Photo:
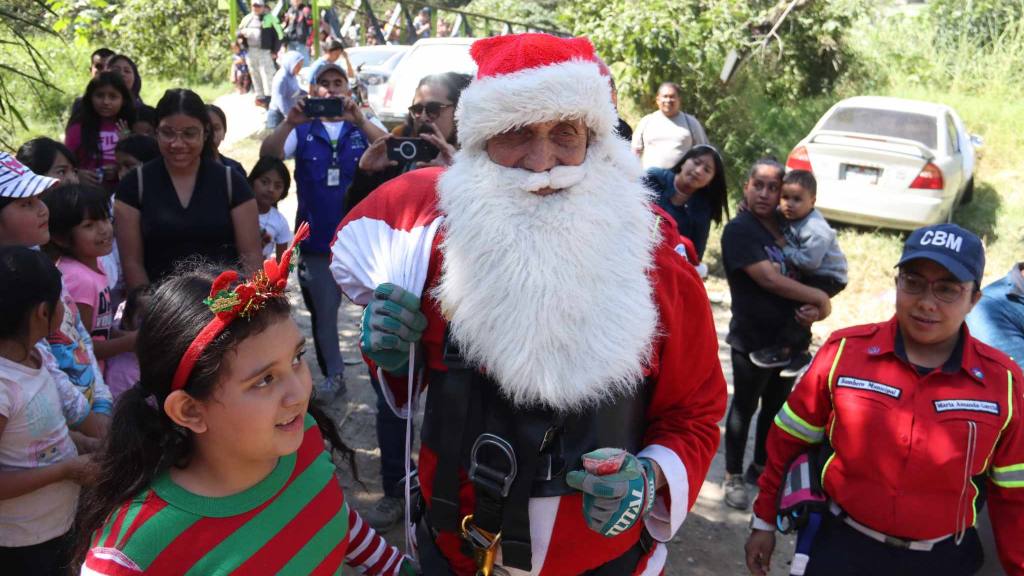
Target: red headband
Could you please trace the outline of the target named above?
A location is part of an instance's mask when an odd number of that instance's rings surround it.
[[[280,296],[285,290],[290,269],[292,256],[297,244],[309,235],[309,223],[303,223],[297,230],[289,247],[281,256],[280,263],[271,258],[264,261],[262,270],[255,273],[250,281],[236,286],[230,291],[227,287],[238,278],[238,273],[232,270],[222,272],[212,284],[209,297],[203,301],[216,315],[194,339],[180,361],[171,384],[171,391],[183,389],[193,368],[206,347],[237,317],[249,318],[263,307],[268,299]]]

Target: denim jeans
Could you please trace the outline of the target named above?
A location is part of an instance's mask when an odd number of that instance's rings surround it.
[[[299,253],[298,280],[305,305],[311,316],[312,329],[318,365],[324,376],[333,377],[344,373],[344,365],[340,349],[338,333],[338,314],[341,302],[341,292],[329,269],[331,254],[313,254]]]
[[[400,483],[405,475],[405,465],[404,461],[406,420],[394,414],[387,402],[375,374],[371,370],[370,380],[377,398],[376,430],[381,457],[381,474],[383,489],[385,496],[403,498],[404,492]],[[411,470],[415,469],[414,465]]]

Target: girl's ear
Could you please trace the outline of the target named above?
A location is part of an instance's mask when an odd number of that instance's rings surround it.
[[[183,390],[172,391],[165,400],[163,405],[164,411],[173,422],[197,434],[201,434],[207,431],[207,424],[205,420],[205,411],[203,405]]]

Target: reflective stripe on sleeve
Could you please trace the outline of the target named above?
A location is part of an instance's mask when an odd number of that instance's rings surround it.
[[[774,423],[780,428],[791,435],[810,444],[817,444],[823,441],[824,435],[824,427],[813,426],[794,413],[786,402],[776,416]]]
[[[1024,464],[1016,464],[1004,467],[992,467],[990,475],[993,483],[1001,487],[1008,488],[1024,488]]]

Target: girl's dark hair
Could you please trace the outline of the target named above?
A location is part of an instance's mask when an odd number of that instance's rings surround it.
[[[156,107],[156,127],[166,118],[174,115],[181,114],[194,118],[201,123],[204,131],[204,137],[201,157],[206,160],[214,158],[212,127],[205,104],[200,96],[191,90],[183,88],[168,89],[161,98]]]
[[[252,169],[248,176],[248,180],[251,187],[254,186],[255,181],[264,174],[268,172],[275,171],[280,175],[283,180],[284,184],[283,192],[279,200],[284,199],[287,195],[291,181],[289,172],[287,166],[278,158],[270,156],[262,156]]]
[[[428,85],[440,87],[445,89],[447,97],[452,103],[453,107],[457,108],[462,92],[469,84],[472,78],[471,75],[453,72],[429,75],[422,78],[417,85],[416,91],[423,85]],[[404,123],[403,131],[403,135],[408,136],[417,136],[414,132],[414,123],[412,115],[407,113]],[[457,130],[453,130],[449,144],[456,145]]]
[[[21,246],[7,246],[0,248],[0,326],[0,339],[12,339],[26,336],[28,329],[27,317],[39,303],[46,303],[52,317],[60,298],[62,286],[61,275],[51,260],[42,252]]]
[[[216,115],[220,120],[226,132],[227,126],[227,121],[225,112],[218,106],[214,104],[207,104],[207,111]]]
[[[115,152],[119,152],[133,157],[141,163],[145,163],[160,157],[160,152],[158,142],[152,137],[139,134],[134,134],[120,139],[115,148]]]
[[[52,250],[51,254],[69,253],[72,229],[86,219],[101,220],[110,218],[110,209],[109,194],[103,189],[83,184],[66,184],[50,188],[41,195],[42,201],[46,204],[50,214],[49,219],[50,242],[47,246]]]
[[[754,162],[749,171],[747,176],[747,180],[753,178],[759,167],[766,166],[775,169],[779,174],[780,180],[785,176],[785,169],[781,163],[775,158],[770,156],[760,158]]]
[[[118,54],[109,58],[106,63],[108,70],[111,64],[119,60],[123,60],[129,65],[133,72],[135,85],[128,87],[133,96],[133,100],[139,101],[141,102],[140,94],[142,85],[142,79],[137,66],[131,58],[123,54]]]
[[[129,290],[125,298],[125,306],[122,315],[121,328],[127,330],[138,330],[141,325],[141,313],[148,308],[153,296],[153,290],[151,285],[141,285]]]
[[[156,109],[149,105],[141,104],[136,109],[136,122],[143,121],[155,127],[157,123],[157,118]]]
[[[707,186],[695,192],[695,194],[703,194],[709,202],[712,220],[717,223],[721,223],[724,212],[726,220],[729,220],[728,197],[724,163],[718,150],[712,146],[704,144],[700,144],[689,149],[671,170],[677,175],[687,160],[707,155],[712,157],[714,164],[715,172],[713,177]]]
[[[53,166],[59,154],[64,156],[70,162],[73,167],[77,167],[77,160],[74,154],[62,143],[47,137],[38,137],[23,143],[16,153],[16,159],[37,174],[46,174]]]
[[[204,301],[219,270],[204,264],[194,265],[191,270],[171,276],[158,286],[144,314],[137,338],[136,350],[140,371],[140,381],[118,398],[104,449],[96,458],[100,471],[95,485],[85,493],[80,503],[78,522],[79,531],[76,557],[80,562],[88,550],[93,532],[101,526],[111,511],[149,486],[155,477],[170,468],[187,466],[193,451],[193,438],[187,430],[174,424],[161,408],[170,392],[171,380],[180,360],[192,342],[214,316]],[[289,316],[290,306],[285,296],[269,299],[261,310],[247,319],[238,317],[204,349],[183,388],[192,397],[201,400],[210,398],[219,382],[226,354],[244,340],[260,333],[276,322]],[[343,454],[355,473],[354,452],[343,443],[335,425],[313,399],[308,410],[333,450]]]
[[[112,87],[122,95],[122,104],[117,116],[117,120],[123,120],[129,125],[135,121],[134,99],[119,74],[108,72],[102,72],[88,83],[79,108],[69,123],[79,123],[81,131],[81,148],[78,152],[78,159],[100,158],[99,137],[101,119],[93,106],[92,99],[96,91],[103,87]]]

